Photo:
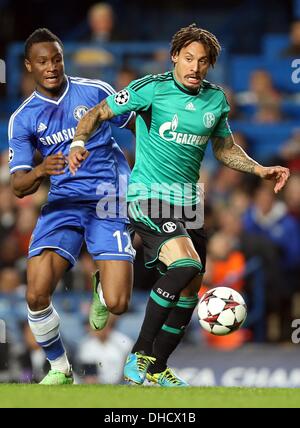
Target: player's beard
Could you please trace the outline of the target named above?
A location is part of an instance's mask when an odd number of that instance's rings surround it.
[[[202,79],[199,84],[195,85],[188,84],[184,84],[185,88],[189,90],[189,91],[194,93],[198,93],[202,82]]]
[[[206,75],[200,76],[202,75],[187,75],[185,76],[184,77],[184,86],[189,90],[196,93],[199,91],[200,87],[205,76]],[[197,83],[195,80],[195,83],[191,82],[188,81],[189,78],[193,78],[197,80]]]

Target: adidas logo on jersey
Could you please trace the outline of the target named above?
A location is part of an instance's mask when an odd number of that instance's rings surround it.
[[[193,111],[197,110],[196,109],[192,102],[191,102],[186,105],[185,110]]]
[[[47,129],[47,126],[41,122],[38,127],[37,132],[41,132]]]

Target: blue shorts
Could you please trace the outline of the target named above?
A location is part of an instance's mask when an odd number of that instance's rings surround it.
[[[128,226],[124,219],[101,219],[97,216],[96,209],[96,202],[76,202],[72,203],[52,202],[43,206],[35,228],[32,235],[29,247],[29,258],[41,254],[44,249],[51,249],[66,259],[74,266],[79,256],[82,245],[85,240],[87,248],[94,260],[123,260],[133,262],[135,254],[135,251],[132,246]]]

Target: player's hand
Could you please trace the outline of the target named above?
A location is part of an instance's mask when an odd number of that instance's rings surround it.
[[[36,167],[37,171],[37,174],[41,177],[43,177],[55,175],[60,175],[65,173],[66,162],[66,158],[61,151],[56,154],[52,155],[51,155],[45,158],[41,164]]]
[[[75,147],[70,150],[68,158],[69,168],[70,171],[73,176],[76,172],[79,167],[80,167],[82,162],[89,156],[89,153],[85,148],[81,147]]]
[[[273,166],[269,167],[261,167],[261,168],[259,172],[259,176],[264,179],[270,180],[274,180],[275,182],[274,191],[276,194],[284,187],[288,180],[290,176],[290,172],[288,168],[283,167],[279,166]]]

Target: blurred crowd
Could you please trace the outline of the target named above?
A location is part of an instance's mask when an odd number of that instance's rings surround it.
[[[196,315],[185,340],[195,343],[201,341],[209,346],[229,348],[251,341],[290,343],[292,318],[300,318],[300,128],[263,160],[265,165],[279,164],[290,168],[292,175],[285,189],[278,195],[274,195],[272,182],[263,182],[250,175],[238,173],[219,164],[209,149],[201,168],[200,183],[204,183],[205,195],[205,222],[208,234],[207,266],[202,293],[208,288],[220,285],[233,287],[244,295],[249,309],[249,318],[244,330],[225,340],[207,336],[200,329]],[[25,290],[26,284],[26,259],[29,242],[41,207],[47,199],[48,183],[44,183],[36,193],[23,199],[16,199],[10,188],[7,162],[8,154],[6,150],[0,154],[0,318],[6,320],[8,343],[0,345],[0,381],[40,379],[46,369],[44,356],[34,341],[26,322]],[[133,299],[129,313],[119,317],[112,317],[107,327],[101,332],[91,332],[87,325],[91,286],[91,274],[95,269],[94,264],[84,247],[77,266],[65,275],[57,290],[59,312],[62,316],[62,327],[75,369],[81,382],[119,383],[121,376],[120,368],[138,331],[148,293],[158,273],[144,269],[140,238],[136,236],[134,244],[137,251]],[[170,69],[168,50],[160,48],[136,63],[128,57],[116,68],[118,60],[107,48],[109,42],[123,39],[115,27],[114,12],[110,4],[100,3],[92,6],[86,15],[90,33],[80,39],[88,44],[74,52],[68,74],[92,78],[105,78],[111,69],[117,70],[110,81],[118,91],[134,79],[149,73],[159,73]],[[282,109],[283,101],[292,97],[276,88],[269,71],[255,68],[251,73],[247,91],[236,93],[221,80],[213,83],[222,83],[231,108],[230,121],[244,120],[254,124],[277,124],[289,119],[288,113]],[[300,54],[300,20],[291,24],[290,45],[279,53],[279,57],[291,57]],[[134,166],[134,144],[131,134],[122,134],[115,130],[116,136],[128,159],[130,166]],[[32,92],[33,84],[29,75],[23,72],[20,88],[20,101]],[[243,132],[234,132],[235,141],[249,154],[253,154],[251,142]],[[115,362],[113,372],[106,362],[110,360]],[[292,95],[296,101],[300,92]]]

